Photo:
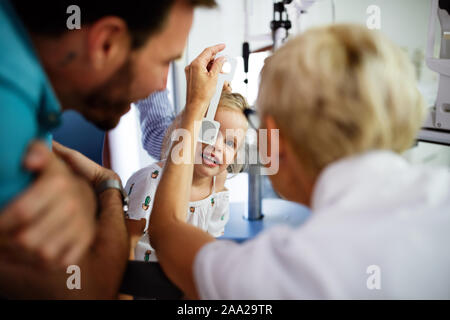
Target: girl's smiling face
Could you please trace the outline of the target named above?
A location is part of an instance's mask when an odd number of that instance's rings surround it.
[[[232,164],[236,156],[237,152],[241,147],[244,142],[245,136],[248,126],[247,120],[241,111],[225,106],[219,105],[215,118],[220,124],[220,130],[218,134],[217,140],[214,146],[198,143],[196,150],[194,170],[196,175],[203,176],[216,176],[225,171],[230,164]]]

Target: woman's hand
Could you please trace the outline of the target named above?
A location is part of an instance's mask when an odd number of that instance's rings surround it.
[[[221,72],[225,59],[224,57],[215,58],[216,55],[225,48],[225,44],[220,44],[205,49],[192,63],[185,68],[187,84],[186,113],[194,115],[196,118],[200,118],[204,115],[215,92],[219,73]]]

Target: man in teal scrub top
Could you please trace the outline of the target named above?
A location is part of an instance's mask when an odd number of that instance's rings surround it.
[[[119,179],[116,174],[97,165],[80,155],[76,164],[68,163],[67,150],[56,145],[57,155],[47,149],[51,144],[50,130],[59,124],[61,111],[72,109],[79,111],[85,118],[106,130],[116,126],[121,116],[129,110],[130,103],[146,97],[152,92],[165,88],[170,62],[182,55],[193,17],[193,8],[198,5],[214,6],[214,0],[182,0],[160,1],[131,0],[124,2],[85,1],[47,1],[0,0],[0,235],[0,296],[11,297],[78,298],[115,297],[128,255],[128,240],[123,220],[122,201],[119,190],[109,189],[96,196],[94,190],[103,180]],[[67,290],[66,265],[78,264],[82,273],[82,290]],[[67,21],[76,12],[80,13],[81,28],[69,31]],[[73,4],[77,5],[78,11],[67,10]]]

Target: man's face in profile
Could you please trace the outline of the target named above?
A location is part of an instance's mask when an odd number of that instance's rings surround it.
[[[156,91],[163,90],[166,86],[169,67],[172,61],[182,56],[193,18],[193,8],[181,1],[176,1],[171,10],[162,30],[150,36],[149,40],[142,46],[135,50],[130,51],[127,58],[121,67],[104,83],[83,97],[83,107],[78,110],[89,120],[105,131],[111,129],[117,125],[122,115],[128,112],[131,103],[144,98]]]

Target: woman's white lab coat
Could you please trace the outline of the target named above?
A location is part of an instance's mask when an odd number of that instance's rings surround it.
[[[229,241],[217,241],[203,247],[195,259],[194,274],[197,289],[201,298],[210,299],[369,299],[450,298],[450,172],[445,168],[440,169],[410,165],[401,157],[391,152],[377,151],[335,162],[326,168],[319,177],[313,196],[311,218],[303,225],[294,229],[287,226],[274,227],[252,240],[240,245]]]

